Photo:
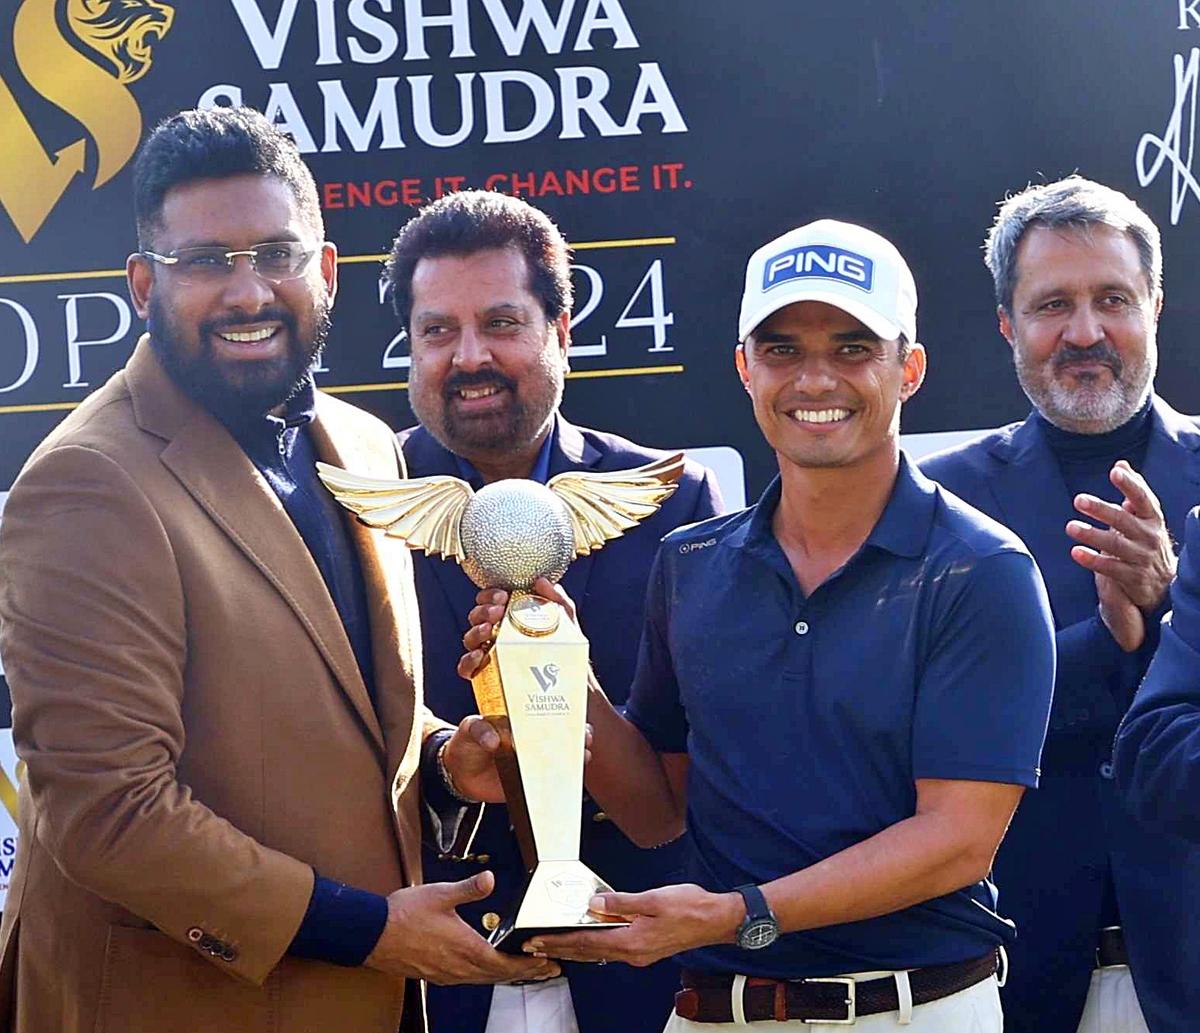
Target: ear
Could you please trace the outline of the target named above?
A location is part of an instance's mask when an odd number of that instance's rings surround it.
[[[337,250],[336,245],[327,241],[321,245],[320,260],[321,273],[325,286],[327,297],[331,305],[336,297],[338,281],[338,275]]]
[[[739,343],[735,350],[735,366],[744,389],[749,393],[750,387],[749,374],[744,343]]]
[[[571,340],[570,329],[570,312],[563,311],[552,323],[559,344],[559,348],[565,372],[570,372],[570,367],[568,355]]]
[[[144,321],[148,318],[150,296],[153,285],[153,274],[152,261],[136,252],[128,256],[126,264],[127,285],[133,307],[139,318]]]
[[[926,352],[922,344],[915,342],[910,345],[903,364],[903,379],[900,391],[901,402],[907,402],[920,388],[925,378],[927,359]]]
[[[1154,308],[1154,319],[1156,324],[1161,314],[1164,300],[1164,292],[1160,289],[1156,292]]]
[[[1011,347],[1015,347],[1015,334],[1010,315],[1003,306],[997,306],[997,314],[999,331]]]

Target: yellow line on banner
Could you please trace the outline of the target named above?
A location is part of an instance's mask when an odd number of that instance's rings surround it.
[[[37,273],[0,276],[0,285],[110,278],[121,278],[125,276],[125,269],[118,269],[55,273]],[[675,236],[581,242],[571,246],[576,251],[584,250],[673,245],[678,242]],[[366,255],[339,256],[339,264],[345,265],[383,262],[388,258],[388,254],[370,254]]]
[[[567,374],[568,379],[584,379],[683,373],[685,368],[682,364],[658,366],[578,371]],[[408,389],[408,381],[379,383],[325,386],[319,389],[329,394],[365,393]],[[0,414],[30,413],[73,410],[81,403],[75,402],[61,402],[0,406]]]

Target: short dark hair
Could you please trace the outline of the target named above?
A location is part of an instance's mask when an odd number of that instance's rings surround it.
[[[520,199],[490,191],[468,190],[450,194],[427,205],[397,233],[384,273],[395,311],[405,329],[409,328],[412,305],[412,275],[421,258],[468,255],[482,250],[512,248],[524,255],[530,276],[529,290],[537,297],[548,320],[553,320],[571,309],[570,249],[554,222],[544,213]]]
[[[158,123],[143,145],[134,165],[134,201],[139,247],[153,247],[153,236],[161,227],[161,215],[166,195],[174,188],[194,181],[250,174],[276,177],[289,187],[304,217],[323,238],[324,229],[315,182],[294,141],[255,109],[241,107],[184,110]]]

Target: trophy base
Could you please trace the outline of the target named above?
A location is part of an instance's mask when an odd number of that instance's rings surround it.
[[[588,910],[588,901],[597,893],[612,892],[612,887],[578,860],[548,860],[540,862],[527,879],[520,896],[520,905],[490,935],[488,940],[497,950],[512,954],[522,954],[522,944],[535,935],[626,927],[630,923],[623,919],[598,915]]]

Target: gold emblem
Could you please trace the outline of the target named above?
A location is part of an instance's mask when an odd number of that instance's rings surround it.
[[[560,608],[557,603],[548,601],[536,596],[522,593],[515,594],[509,605],[508,614],[519,631],[530,637],[542,637],[551,633],[558,627]]]
[[[89,136],[95,146],[96,162],[93,191],[108,182],[129,162],[139,143],[143,126],[141,112],[127,85],[141,78],[151,68],[151,49],[169,31],[174,19],[174,8],[157,0],[66,0],[66,22],[76,41],[67,40],[60,29],[57,16],[60,0],[23,0],[12,23],[12,43],[17,66],[26,81],[40,96],[75,119],[88,133],[50,155],[6,82],[0,77],[0,196],[1,203],[23,239],[29,243],[76,176],[84,171]],[[109,67],[102,67],[80,48],[92,51]]]

